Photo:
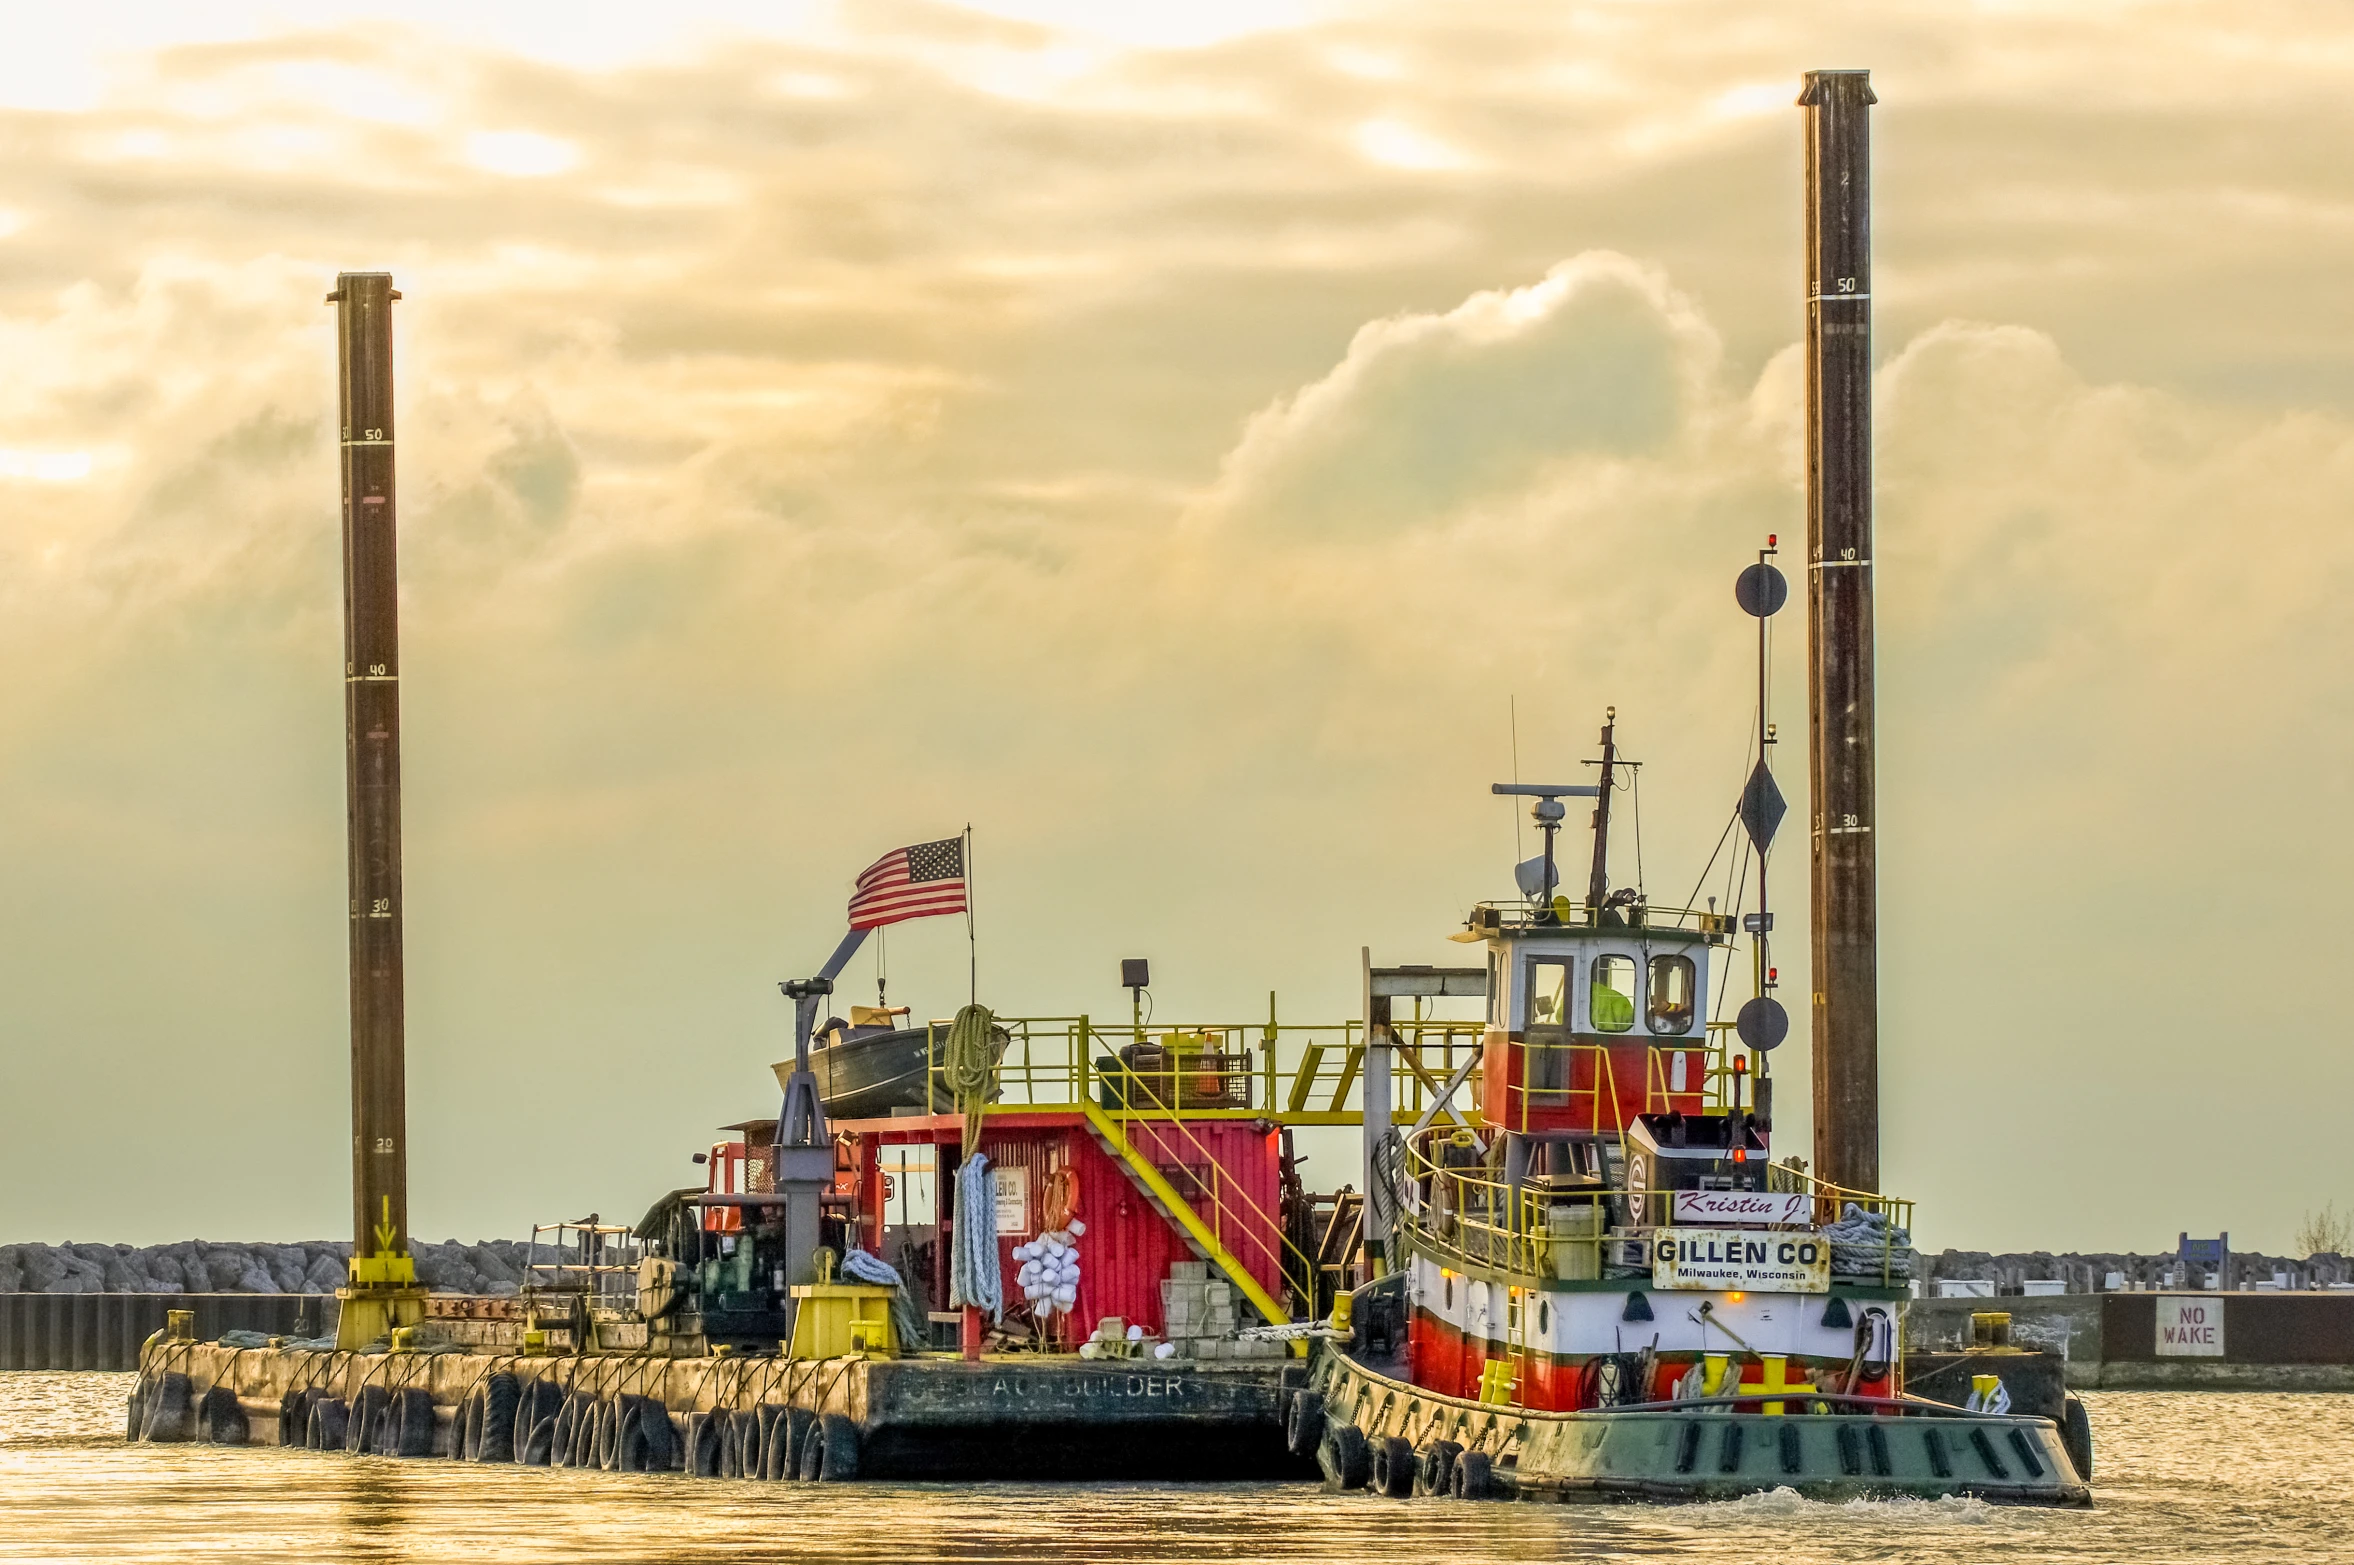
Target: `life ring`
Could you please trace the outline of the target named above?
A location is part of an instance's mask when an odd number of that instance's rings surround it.
[[[1043,1186],[1041,1211],[1043,1232],[1053,1233],[1067,1230],[1078,1209],[1079,1183],[1076,1168],[1066,1166],[1054,1170],[1047,1175]]]

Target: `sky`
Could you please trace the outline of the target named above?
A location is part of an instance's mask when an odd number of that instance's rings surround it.
[[[2353,708],[2354,198],[2345,180],[2354,20],[2281,4],[1191,3],[857,1],[596,15],[550,6],[115,6],[18,20],[0,90],[0,1240],[335,1237],[348,1224],[340,619],[331,286],[338,270],[392,270],[398,323],[412,1227],[421,1238],[505,1236],[592,1208],[635,1216],[727,1122],[771,1112],[790,1018],[774,987],[832,949],[852,876],[887,848],[973,828],[979,998],[1009,1015],[1125,1014],[1118,959],[1149,956],[1161,1018],[1346,1017],[1361,960],[1443,962],[1470,903],[1510,892],[1516,819],[1489,782],[1578,772],[1608,707],[1648,795],[1613,864],[1662,904],[1693,896],[1747,766],[1754,633],[1728,589],[1766,535],[1802,536],[1799,75],[1811,67],[1874,72],[1884,1173],[1932,1247],[2162,1250],[2183,1229],[2279,1250],[2307,1209],[2354,1202],[2354,1056],[2333,1013]],[[936,920],[888,939],[892,999],[944,1016],[966,997],[963,927]],[[1783,786],[1803,808],[1803,620],[1778,621]],[[1804,839],[1773,863],[1788,992],[1804,997]],[[1781,1149],[1810,1153],[1804,1093],[1784,1088]],[[1307,1171],[1327,1189],[1354,1175],[1330,1148]]]

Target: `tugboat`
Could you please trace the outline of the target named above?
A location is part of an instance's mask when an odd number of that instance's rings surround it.
[[[1733,913],[1658,907],[1608,881],[1609,800],[1623,763],[1607,721],[1593,785],[1496,785],[1496,793],[1530,797],[1546,851],[1517,870],[1521,900],[1480,904],[1455,939],[1486,947],[1486,965],[1448,976],[1487,1003],[1475,1101],[1455,1125],[1427,1111],[1394,1135],[1367,1106],[1367,1276],[1319,1341],[1309,1380],[1288,1409],[1287,1438],[1340,1488],[1573,1500],[1711,1500],[1785,1486],[1811,1498],[1972,1495],[2017,1503],[2088,1504],[2091,1450],[2079,1403],[2028,1417],[1986,1376],[1961,1408],[1905,1394],[1900,1336],[1913,1270],[1910,1203],[1879,1191],[1871,569],[1868,78],[1855,70],[1806,76],[1809,722],[1816,1166],[1774,1157],[1772,1051],[1789,1029],[1774,989],[1764,855],[1785,808],[1770,765],[1766,623],[1790,596],[1769,544],[1736,583],[1736,601],[1758,620],[1757,758],[1736,814],[1757,854],[1757,905],[1739,920],[1750,939],[1753,993],[1733,1022],[1703,1021],[1712,961],[1734,941]],[[1592,878],[1581,901],[1556,894],[1553,842],[1571,795],[1595,798]],[[1379,981],[1369,983],[1369,1041],[1386,1023]]]
[[[1439,1104],[1377,1143],[1369,1178],[1378,1181],[1367,1263],[1386,1274],[1357,1289],[1327,1332],[1286,1426],[1296,1452],[1314,1451],[1330,1484],[1385,1493],[1593,1500],[1717,1499],[1786,1486],[1812,1498],[1966,1495],[2024,1503],[2087,1504],[2089,1457],[2050,1419],[1952,1407],[1903,1394],[1900,1334],[1913,1266],[1910,1201],[1833,1184],[1774,1154],[1771,1050],[1783,1031],[1779,1006],[1761,992],[1732,1024],[1704,1020],[1712,964],[1734,941],[1732,914],[1651,906],[1630,890],[1607,891],[1608,791],[1625,764],[1606,723],[1597,785],[1497,785],[1495,792],[1531,796],[1546,852],[1520,869],[1530,898],[1477,905],[1457,939],[1485,945],[1485,967],[1431,973],[1487,1000],[1472,1109],[1441,1124]],[[1596,796],[1593,883],[1582,902],[1548,894],[1564,796]],[[1761,973],[1768,920],[1748,924]]]

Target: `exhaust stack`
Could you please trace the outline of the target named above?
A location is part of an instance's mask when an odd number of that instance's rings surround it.
[[[354,1245],[337,1334],[339,1348],[357,1348],[422,1318],[424,1291],[416,1285],[406,1217],[405,1064],[394,433],[390,304],[400,297],[388,273],[342,273],[328,301],[337,305],[344,580]]]
[[[1878,1113],[1870,234],[1868,109],[1876,101],[1865,71],[1807,72],[1802,98],[1806,181],[1807,447],[1811,846],[1815,1173],[1850,1190],[1878,1191],[1880,1175]]]

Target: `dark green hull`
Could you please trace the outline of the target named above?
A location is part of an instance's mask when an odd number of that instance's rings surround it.
[[[1326,1343],[1311,1364],[1308,1388],[1328,1425],[1349,1424],[1369,1443],[1425,1453],[1443,1444],[1485,1456],[1493,1494],[1563,1502],[1686,1502],[1722,1500],[1784,1488],[1816,1500],[1969,1497],[1996,1503],[2087,1506],[2092,1496],[2070,1461],[2051,1419],[1975,1414],[1922,1402],[1832,1411],[1770,1415],[1720,1406],[1556,1413],[1490,1405],[1435,1394],[1372,1369]]]

